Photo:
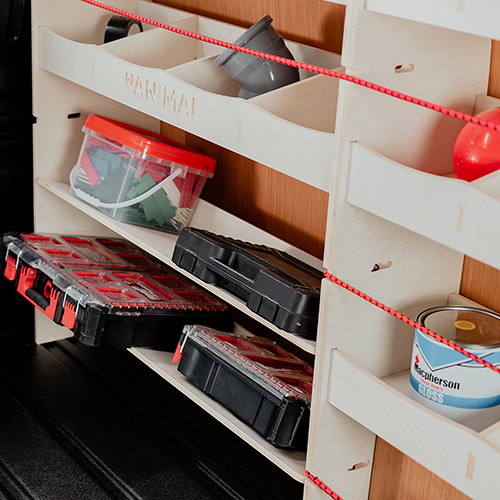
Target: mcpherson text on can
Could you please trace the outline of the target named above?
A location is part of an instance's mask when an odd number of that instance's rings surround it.
[[[416,329],[414,340],[410,373],[410,397],[427,407],[453,420],[479,431],[500,420],[500,374]],[[500,314],[488,310],[464,306],[437,306],[421,312],[417,318],[418,323],[496,366],[500,365]]]

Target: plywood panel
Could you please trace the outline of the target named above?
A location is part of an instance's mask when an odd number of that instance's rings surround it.
[[[370,496],[370,500],[425,500],[431,498],[453,500],[467,500],[469,497],[460,492],[426,469],[381,439],[377,439]],[[465,296],[492,309],[500,311],[500,271],[466,256],[464,263],[460,293]],[[488,95],[495,97],[500,97],[500,42],[493,41],[492,46],[490,76]]]
[[[163,134],[217,157],[218,163],[216,177],[207,184],[203,196],[208,201],[230,211],[254,224],[318,257],[322,258],[326,220],[328,195],[256,163],[250,161],[168,126],[164,126]],[[285,38],[334,52],[341,52],[344,6],[320,0],[255,0],[251,2],[228,0],[160,0],[170,6],[243,26],[249,26],[266,14],[271,15],[274,20],[273,25]],[[449,500],[468,500],[466,496],[379,438],[377,443],[372,478],[370,500],[422,500],[432,498],[445,498]],[[500,279],[500,273],[471,259],[465,259],[461,293],[493,309],[500,310],[500,294],[496,293]],[[500,97],[500,42],[493,42],[489,95]]]

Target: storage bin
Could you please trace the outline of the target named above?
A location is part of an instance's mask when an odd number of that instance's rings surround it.
[[[192,227],[186,227],[181,231],[173,252],[172,261],[180,267],[203,281],[222,288],[245,301],[248,308],[283,330],[307,339],[316,340],[319,312],[320,290],[323,273],[283,251],[249,242],[245,242]]]
[[[229,334],[198,325],[189,325],[184,328],[180,343],[181,358],[177,369],[205,393],[222,404],[241,420],[249,425],[277,448],[301,450],[306,450],[310,410],[313,373],[313,368],[272,341],[265,338]]]
[[[223,330],[232,330],[234,315],[228,307],[172,270],[166,268],[135,247],[124,241],[117,239],[6,233],[1,240],[3,275],[14,284],[14,289],[57,324],[68,328],[76,339],[86,345],[116,348],[146,347],[169,351],[173,351],[186,324],[199,323]]]
[[[176,233],[187,224],[207,178],[212,177],[217,160],[162,136],[136,127],[96,115],[89,115],[83,128],[85,136],[77,163],[71,172],[70,181],[72,194],[117,220],[136,225]]]

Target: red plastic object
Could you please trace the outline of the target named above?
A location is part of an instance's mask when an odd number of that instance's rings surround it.
[[[122,240],[85,237],[29,235],[13,233],[5,233],[0,242],[0,249],[5,256],[3,274],[13,283],[16,290],[55,323],[66,327],[72,331],[75,339],[87,345],[114,348],[145,347],[173,351],[184,326],[189,323],[204,324],[225,330],[233,328],[234,313],[225,305],[176,273],[150,258],[139,249]]]
[[[146,154],[170,161],[179,163],[213,175],[215,168],[216,160],[193,149],[169,139],[161,135],[127,124],[97,115],[88,115],[85,125],[85,128],[100,134],[111,140],[134,150],[140,154]]]
[[[99,180],[99,176],[94,167],[88,155],[87,151],[83,151],[81,159],[81,164],[92,187],[96,185]]]
[[[64,310],[61,322],[62,325],[70,329],[74,328],[76,324],[76,316],[75,312],[76,306],[69,301],[66,301],[64,305]]]
[[[15,279],[17,272],[15,259],[11,256],[8,256],[6,262],[5,270],[4,271],[4,275],[9,281],[13,281]]]
[[[453,150],[453,167],[457,178],[470,182],[493,172],[500,168],[500,132],[478,125],[467,123],[462,129],[458,135]],[[500,123],[500,108],[495,108],[482,112],[476,116],[479,118],[497,123]]]

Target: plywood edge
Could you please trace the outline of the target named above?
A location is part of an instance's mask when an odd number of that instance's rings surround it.
[[[500,240],[490,231],[500,217],[500,197],[491,193],[500,182],[500,173],[496,172],[480,182],[467,183],[461,180],[423,172],[404,166],[381,155],[360,143],[351,143],[351,150],[348,187],[346,198],[347,202],[385,219],[490,265],[500,268]]]
[[[231,412],[205,394],[197,388],[177,370],[177,366],[171,361],[172,353],[144,349],[132,348],[130,352],[188,397],[267,458],[297,481],[305,483],[305,452],[281,450],[274,447],[255,431],[235,417]]]
[[[171,257],[177,240],[177,235],[140,227],[120,222],[96,210],[79,199],[71,195],[69,184],[38,178],[36,183],[90,217],[113,231],[117,234],[138,246],[176,270],[224,301],[242,311],[247,315],[310,354],[314,354],[316,349],[316,342],[282,330],[249,309],[243,301],[222,289],[206,283],[174,264]],[[318,269],[322,269],[322,264],[320,260],[283,241],[200,199],[190,222],[191,226],[209,230],[216,233],[280,249]]]
[[[99,46],[84,44],[66,39],[41,26],[40,30],[41,46],[40,64],[43,69],[132,108],[208,140],[324,191],[329,189],[331,170],[322,168],[306,168],[307,164],[321,165],[331,165],[333,134],[303,127],[267,112],[245,100],[205,91],[176,76],[176,72],[137,65],[119,58]],[[313,123],[323,123],[320,116],[313,119]],[[288,97],[288,102],[293,96],[283,89]],[[227,80],[221,76],[221,86]],[[267,131],[273,129],[272,139]],[[327,120],[333,123],[329,113]],[[204,61],[200,60],[197,64],[202,65]]]
[[[500,31],[495,20],[500,14],[499,6],[487,0],[478,0],[474,2],[457,1],[453,2],[439,2],[432,0],[424,0],[417,2],[390,0],[366,0],[364,7],[368,10],[417,22],[474,35],[496,39],[500,39]]]
[[[491,470],[500,465],[500,449],[483,438],[480,434],[450,420],[422,406],[383,381],[373,376],[368,372],[348,359],[342,352],[335,349],[332,353],[331,373],[331,385],[328,397],[328,402],[398,449],[430,470],[469,496],[479,499],[486,498],[500,486],[500,479],[491,474]]]

